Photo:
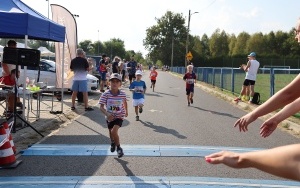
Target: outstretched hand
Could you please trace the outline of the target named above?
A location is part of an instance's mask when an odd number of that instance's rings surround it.
[[[234,127],[240,126],[239,127],[240,133],[241,131],[245,132],[248,131],[248,125],[257,119],[258,118],[253,117],[251,113],[247,114],[239,119],[235,122]]]
[[[220,152],[214,153],[210,155],[206,156],[205,155],[205,159],[208,163],[213,164],[223,164],[233,168],[243,168],[242,164],[239,163],[240,155],[239,153],[235,153],[227,151],[222,151]]]
[[[274,120],[271,118],[267,120],[261,125],[260,130],[261,128],[260,133],[260,135],[265,138],[272,134],[277,127],[278,123],[278,122]]]

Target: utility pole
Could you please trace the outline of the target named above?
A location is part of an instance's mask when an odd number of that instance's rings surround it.
[[[187,36],[186,43],[186,47],[185,62],[185,68],[187,65],[187,60],[186,56],[188,52],[189,38],[189,34],[190,28],[189,30],[190,26],[190,19],[193,14],[199,13],[200,12],[195,12],[191,14],[191,10],[189,10],[188,21]]]

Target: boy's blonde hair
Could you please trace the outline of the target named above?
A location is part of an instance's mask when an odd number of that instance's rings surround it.
[[[187,71],[190,67],[193,68],[193,65],[188,65],[187,67]]]

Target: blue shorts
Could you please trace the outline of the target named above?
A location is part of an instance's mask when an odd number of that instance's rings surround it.
[[[100,72],[101,79],[102,81],[106,81],[106,72]]]
[[[72,88],[72,91],[82,92],[86,92],[88,91],[88,87],[87,80],[73,80],[73,84],[71,90]]]

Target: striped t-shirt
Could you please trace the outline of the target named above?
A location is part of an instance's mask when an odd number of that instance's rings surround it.
[[[112,113],[114,117],[114,119],[116,119],[118,118],[123,120],[125,116],[126,110],[124,104],[124,103],[126,100],[126,95],[124,91],[119,90],[119,92],[117,95],[113,95],[110,90],[108,90],[102,94],[99,100],[99,105],[104,104],[106,107],[107,112]]]

